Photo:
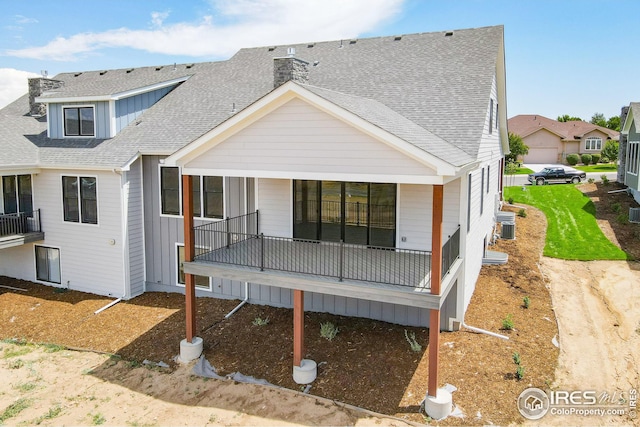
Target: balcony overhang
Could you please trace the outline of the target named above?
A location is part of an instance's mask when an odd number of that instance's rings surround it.
[[[439,296],[431,294],[429,289],[346,280],[340,281],[336,278],[269,270],[262,271],[258,269],[241,266],[203,261],[185,262],[184,267],[185,273],[203,276],[215,277],[252,283],[338,296],[348,297],[429,309],[440,309],[444,302],[456,279],[462,263],[462,259],[456,259],[442,283],[442,292]]]
[[[44,240],[44,232],[34,232],[30,233],[16,235],[12,235],[0,237],[0,250],[12,247],[20,246],[26,244],[38,241]]]

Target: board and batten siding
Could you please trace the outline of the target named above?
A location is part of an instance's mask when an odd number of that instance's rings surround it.
[[[164,157],[156,156],[142,156],[142,171],[144,194],[144,246],[146,279],[145,286],[147,291],[184,292],[184,287],[177,285],[177,253],[176,244],[184,244],[183,217],[161,215],[159,164]],[[225,208],[228,214],[239,215],[244,206],[243,193],[244,184],[242,179],[236,178],[226,178],[225,183]],[[243,298],[244,288],[242,283],[225,279],[213,278],[212,283],[212,291],[196,289],[196,296],[210,296],[214,295],[226,298]],[[211,222],[208,220],[196,220],[195,225]]]
[[[126,209],[126,226],[128,250],[125,254],[125,264],[128,269],[129,293],[131,297],[144,293],[145,271],[144,234],[143,209],[142,163],[139,158],[131,165],[130,170],[123,173],[123,198]]]
[[[63,108],[77,106],[93,106],[95,118],[95,138],[100,139],[105,139],[110,137],[110,126],[109,103],[106,101],[98,101],[94,102],[68,103],[53,103],[49,104],[48,115],[47,117],[49,129],[49,137],[53,139],[60,139],[65,138],[64,133],[64,123]],[[88,137],[80,137],[85,139]]]
[[[141,115],[145,111],[152,106],[159,100],[176,87],[175,86],[171,86],[125,98],[115,101],[116,132],[119,132]]]
[[[210,149],[197,158],[187,163],[186,168],[246,171],[247,176],[254,176],[255,171],[268,171],[284,178],[291,177],[291,173],[340,174],[351,174],[356,182],[358,174],[377,175],[381,176],[380,182],[389,182],[382,175],[397,176],[400,181],[402,176],[414,176],[435,175],[434,171],[423,164],[403,154],[396,149],[365,134],[342,121],[298,99],[294,99]]]
[[[33,177],[34,199],[41,210],[41,218],[42,228],[45,233],[45,240],[36,244],[40,245],[60,248],[60,255],[62,286],[74,290],[115,297],[121,297],[125,294],[124,271],[123,262],[121,176],[113,172],[94,171],[44,170]],[[69,222],[63,221],[62,184],[62,176],[83,176],[96,177],[97,187],[98,225]],[[28,258],[35,266],[35,253]]]

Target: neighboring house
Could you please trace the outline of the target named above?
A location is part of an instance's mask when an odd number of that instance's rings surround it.
[[[519,135],[529,148],[528,154],[524,156],[524,163],[538,164],[543,163],[566,163],[566,155],[571,154],[599,154],[608,139],[618,140],[619,132],[583,121],[575,121],[561,122],[538,115],[519,115],[508,119],[508,132]]]
[[[3,197],[2,222],[24,217],[31,227],[13,228],[0,237],[0,274],[103,295],[130,298],[147,291],[184,292],[187,284],[187,313],[195,318],[189,299],[194,295],[247,300],[252,303],[307,309],[432,328],[436,354],[438,329],[453,329],[463,321],[479,274],[486,246],[492,240],[502,185],[503,156],[508,151],[503,30],[502,26],[444,32],[243,49],[227,61],[59,74],[53,79],[30,79],[30,93],[0,111],[0,171]]]
[[[622,175],[622,181],[628,188],[636,201],[640,204],[640,181],[638,177],[640,170],[640,103],[633,102],[627,107],[623,108],[621,117],[622,121],[619,155],[620,156],[618,176]]]

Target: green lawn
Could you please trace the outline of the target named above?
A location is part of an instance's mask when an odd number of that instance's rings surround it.
[[[585,172],[613,172],[617,171],[617,167],[614,163],[611,163],[607,164],[602,164],[583,166],[585,165],[579,166],[574,166],[574,168]]]
[[[575,260],[623,260],[628,259],[627,254],[618,248],[605,237],[596,222],[595,213],[595,207],[591,200],[572,185],[563,185],[526,186],[524,191],[519,187],[506,187],[504,195],[506,201],[512,198],[515,204],[521,203],[533,206],[543,211],[547,219],[547,227],[546,242],[543,254],[550,257]]]
[[[534,173],[534,171],[528,168],[523,167],[519,167],[516,171],[515,174],[517,175],[530,174]]]

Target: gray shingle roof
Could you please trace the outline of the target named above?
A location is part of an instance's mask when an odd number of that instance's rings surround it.
[[[0,111],[0,165],[37,163],[43,166],[88,166],[121,167],[137,154],[171,154],[232,116],[232,107],[240,111],[273,89],[273,58],[286,56],[288,47],[296,48],[296,57],[309,62],[309,84],[316,93],[388,131],[454,164],[463,164],[476,158],[486,114],[498,57],[503,40],[503,28],[498,26],[454,31],[450,37],[443,32],[402,35],[401,39],[386,37],[242,49],[227,61],[198,63],[189,68],[184,64],[166,66],[156,72],[156,67],[144,67],[127,73],[125,69],[106,72],[62,73],[53,78],[66,82],[62,89],[44,96],[98,96],[127,91],[189,75],[189,79],[173,90],[112,139],[95,142],[84,147],[55,148],[68,140],[49,143],[46,139],[46,123],[26,115],[28,108],[26,96]]]

